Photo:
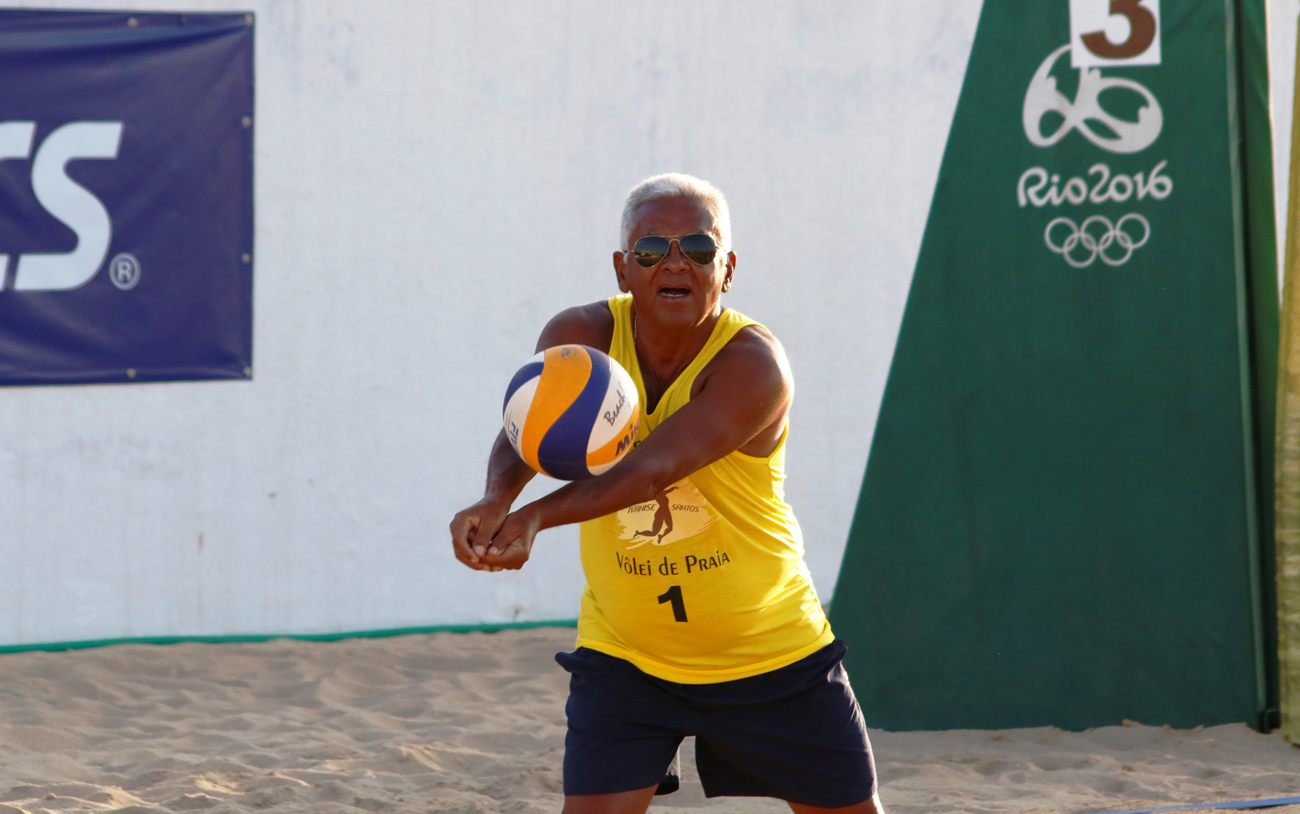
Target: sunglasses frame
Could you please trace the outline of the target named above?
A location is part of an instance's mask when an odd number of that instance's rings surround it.
[[[688,261],[699,266],[709,266],[718,258],[718,253],[722,251],[722,247],[712,235],[700,231],[686,235],[677,236],[653,235],[645,235],[638,239],[637,243],[630,249],[622,251],[625,256],[631,254],[636,263],[643,268],[653,268],[663,261],[671,253],[673,243],[677,243],[679,250]],[[709,239],[714,248],[713,258],[705,262],[700,262],[690,257],[681,247],[681,240],[701,236]],[[650,238],[660,238],[668,241],[668,250],[654,262],[647,265],[637,256],[636,247],[640,242]],[[724,256],[730,252],[723,252]]]

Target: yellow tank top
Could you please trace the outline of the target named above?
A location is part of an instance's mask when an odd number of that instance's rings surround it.
[[[795,516],[783,497],[785,432],[772,455],[761,459],[736,451],[670,486],[650,501],[580,524],[581,557],[587,583],[582,599],[577,644],[626,660],[646,673],[673,682],[693,684],[714,683],[757,675],[788,665],[831,643],[834,639],[803,560],[802,536]],[[757,323],[729,309],[723,312],[705,347],[664,393],[653,413],[645,413],[646,396],[631,329],[631,296],[623,295],[608,300],[616,324],[609,354],[629,372],[637,385],[642,414],[638,443],[688,401],[696,376],[740,329]]]

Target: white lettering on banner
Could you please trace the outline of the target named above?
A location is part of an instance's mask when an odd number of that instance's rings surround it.
[[[20,257],[14,281],[14,290],[64,290],[78,288],[94,277],[106,257],[111,239],[112,225],[107,210],[97,197],[69,177],[66,172],[68,162],[75,159],[116,159],[122,132],[122,122],[75,122],[58,128],[48,136],[38,151],[32,168],[32,183],[37,199],[46,210],[72,229],[78,240],[76,248],[68,254],[27,254]]]
[[[1134,196],[1140,201],[1150,197],[1156,200],[1165,200],[1173,191],[1173,181],[1163,173],[1168,162],[1162,159],[1147,175],[1140,171],[1132,176],[1124,174],[1112,175],[1110,167],[1103,163],[1094,164],[1086,173],[1097,178],[1072,177],[1062,187],[1060,174],[1049,174],[1044,167],[1033,167],[1022,173],[1017,186],[1017,200],[1021,208],[1031,205],[1039,209],[1046,205],[1059,206],[1065,203],[1080,205],[1086,202],[1100,204],[1108,201],[1123,202]]]
[[[1026,94],[1022,111],[1022,120],[1027,139],[1037,147],[1051,147],[1058,143],[1072,130],[1076,129],[1094,145],[1113,153],[1132,154],[1145,149],[1155,141],[1163,128],[1163,113],[1157,100],[1147,88],[1132,80],[1116,77],[1103,77],[1096,68],[1086,68],[1081,71],[1075,99],[1071,101],[1057,90],[1057,80],[1049,74],[1055,63],[1072,46],[1064,45],[1052,52],[1035,72]],[[1142,95],[1145,105],[1138,110],[1136,123],[1109,114],[1101,105],[1100,97],[1103,91],[1122,89]],[[1049,113],[1058,113],[1065,118],[1052,134],[1044,136],[1040,130],[1041,121]],[[1089,125],[1090,120],[1098,122],[1115,135],[1109,136]]]
[[[6,122],[0,124],[0,161],[8,159],[25,159],[29,156],[35,129],[35,122]],[[2,288],[8,270],[9,254],[0,254],[0,288]]]
[[[1158,0],[1071,0],[1071,43],[1055,49],[1043,60],[1031,78],[1022,109],[1022,125],[1029,143],[1041,148],[1054,147],[1075,129],[1094,146],[1111,153],[1129,155],[1144,151],[1158,139],[1164,126],[1163,112],[1156,97],[1144,85],[1123,77],[1103,77],[1097,66],[1160,64]],[[1164,173],[1168,160],[1161,160],[1147,173],[1113,173],[1108,163],[1095,163],[1084,175],[1065,179],[1041,166],[1024,170],[1017,183],[1017,201],[1020,208],[1135,201],[1164,200],[1172,194],[1174,182]],[[1055,217],[1044,230],[1045,246],[1075,268],[1087,268],[1099,259],[1109,266],[1123,266],[1151,237],[1150,223],[1142,214],[1129,213],[1114,223],[1104,215],[1090,215],[1079,224],[1069,217]],[[1103,92],[1123,90],[1142,97],[1136,121],[1122,119],[1108,112],[1102,103]],[[1073,101],[1060,92],[1052,71],[1067,50],[1073,53],[1072,66],[1079,69],[1078,85]],[[1062,118],[1053,132],[1044,136],[1041,123],[1052,113]]]
[[[1161,61],[1161,29],[1159,0],[1070,0],[1070,19],[1072,54],[1072,66],[1076,68],[1139,65],[1159,65]]]

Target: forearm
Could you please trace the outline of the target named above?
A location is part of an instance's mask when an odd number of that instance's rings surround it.
[[[489,458],[485,497],[505,501],[509,504],[513,502],[536,474],[517,454],[502,430],[496,439]]]
[[[537,512],[541,529],[581,522],[603,516],[635,504],[653,500],[657,492],[679,479],[670,472],[651,461],[626,460],[605,474],[591,479],[573,482],[530,504],[527,509]]]
[[[487,481],[484,497],[456,514],[449,526],[456,558],[471,569],[497,571],[503,567],[481,560],[487,546],[502,527],[513,503],[533,476],[533,472],[517,455],[506,439],[502,432],[496,440],[489,458]]]

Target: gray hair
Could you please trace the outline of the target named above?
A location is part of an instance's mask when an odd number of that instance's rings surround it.
[[[620,243],[621,249],[626,250],[637,221],[637,210],[644,204],[663,198],[684,197],[696,200],[712,215],[723,253],[731,252],[731,242],[729,209],[724,195],[717,187],[707,181],[682,173],[667,173],[650,177],[640,182],[629,191],[622,213]]]

